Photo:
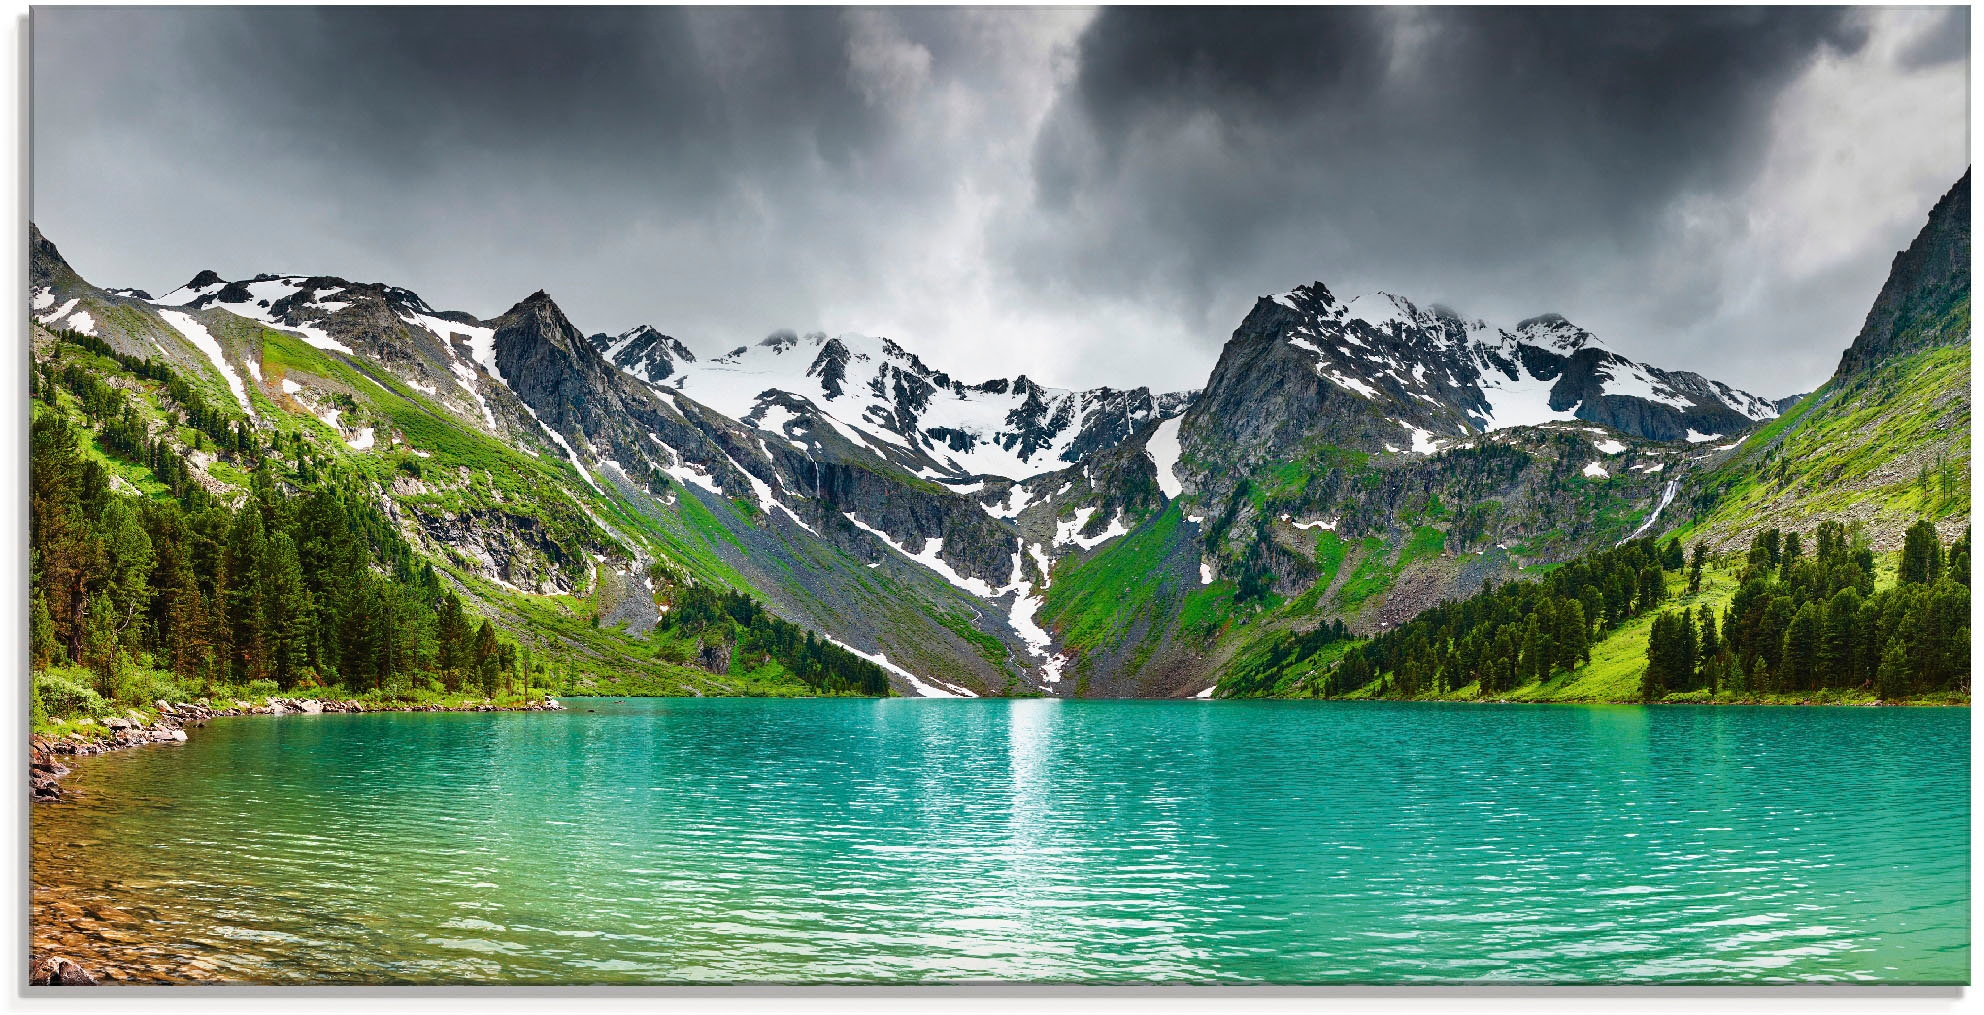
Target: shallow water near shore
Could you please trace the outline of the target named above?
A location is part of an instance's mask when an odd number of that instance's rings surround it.
[[[568,713],[372,714],[223,719],[192,732],[190,742],[76,760],[64,801],[31,810],[34,941],[116,977],[282,983],[1126,982],[1441,983],[1784,982],[1964,983],[1969,971],[1968,709],[1593,707],[1288,702],[570,699]]]

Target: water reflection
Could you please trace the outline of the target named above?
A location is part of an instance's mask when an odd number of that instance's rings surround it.
[[[1373,982],[1526,980],[1560,982],[1960,981],[1968,974],[1968,714],[1942,710],[1526,708],[1211,702],[605,701],[568,715],[349,716],[216,723],[187,745],[88,759],[69,780],[84,802],[33,811],[36,940],[143,977],[305,982],[646,982],[1007,980]]]

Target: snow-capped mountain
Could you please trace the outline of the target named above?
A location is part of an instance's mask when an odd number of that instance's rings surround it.
[[[1637,364],[1555,315],[1501,328],[1383,294],[1342,303],[1320,283],[1259,300],[1227,345],[1203,392],[1048,388],[1025,374],[967,383],[888,338],[784,332],[724,352],[704,351],[650,326],[587,335],[542,291],[491,317],[435,308],[409,289],[324,276],[266,275],[231,282],[208,270],[164,296],[90,286],[37,232],[31,233],[30,312],[39,325],[89,333],[125,355],[160,356],[237,406],[247,427],[271,428],[288,413],[335,455],[392,462],[371,492],[419,551],[514,593],[592,595],[603,625],[645,632],[673,584],[694,579],[747,586],[785,616],[879,661],[913,693],[990,691],[1019,684],[1047,693],[1166,694],[1202,690],[1204,634],[1171,627],[1184,596],[1220,581],[1295,596],[1316,573],[1301,557],[1320,525],[1346,539],[1397,538],[1400,512],[1468,507],[1448,536],[1456,552],[1487,552],[1549,530],[1567,547],[1614,537],[1619,515],[1654,506],[1669,475],[1715,449],[1681,442],[1740,431],[1776,414],[1772,403],[1697,376]],[[1145,582],[1166,605],[1082,621],[1083,638],[1062,642],[1074,608],[1109,611],[1080,592],[1083,561],[1134,543]],[[1386,618],[1480,578],[1468,570],[1385,605]],[[1588,494],[1619,507],[1612,515],[1586,511]],[[205,476],[213,491],[233,497],[226,480]]]
[[[1517,426],[1575,419],[1601,423],[1647,439],[1703,441],[1744,430],[1779,413],[1775,402],[1689,372],[1665,370],[1637,362],[1608,349],[1598,337],[1555,314],[1533,317],[1507,329],[1436,306],[1423,308],[1403,297],[1382,292],[1341,301],[1319,282],[1262,300],[1250,322],[1257,331],[1276,332],[1282,342],[1307,356],[1316,374],[1341,388],[1397,410],[1391,416],[1410,438],[1412,450],[1429,451],[1441,439]]]
[[[985,476],[1017,480],[1064,468],[1090,453],[1122,443],[1147,423],[1177,415],[1188,405],[1193,393],[1152,394],[1147,388],[1070,390],[1041,386],[1023,375],[969,384],[931,366],[890,339],[848,334],[832,337],[817,332],[802,336],[786,330],[712,358],[700,359],[679,341],[644,325],[616,336],[593,335],[592,344],[622,371],[665,392],[680,395],[803,447],[815,417],[854,445],[864,446],[926,479],[963,482]]]
[[[680,363],[693,363],[696,359],[694,353],[678,339],[664,334],[647,325],[640,325],[614,336],[594,334],[589,339],[607,361],[638,379],[651,383],[662,381],[672,376]]]

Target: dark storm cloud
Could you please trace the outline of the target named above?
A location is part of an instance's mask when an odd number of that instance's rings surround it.
[[[1966,7],[1953,7],[1942,13],[1941,23],[1929,29],[1915,44],[1900,53],[1899,62],[1906,68],[1917,69],[1966,59],[1969,53],[1970,25],[1970,9]]]
[[[51,29],[107,38],[113,25],[144,18],[170,40],[139,68],[177,81],[166,117],[190,125],[238,126],[262,142],[393,180],[479,159],[559,167],[567,171],[625,173],[719,185],[730,158],[815,154],[834,165],[875,144],[887,124],[850,87],[844,70],[848,33],[835,11],[816,8],[689,14],[677,8],[506,8],[310,9],[48,12]]]
[[[1580,285],[1617,283],[1592,273],[1630,264],[1680,194],[1725,191],[1751,178],[1768,137],[1764,124],[1779,91],[1825,47],[1850,54],[1867,36],[1848,10],[1379,8],[1243,11],[1110,8],[1100,13],[1080,40],[1080,76],[1044,129],[1034,164],[1042,205],[1083,223],[1088,243],[1069,245],[1065,228],[1032,226],[1015,241],[1045,278],[1179,293],[1181,307],[1210,306],[1230,316],[1235,298],[1317,276],[1358,289],[1380,286],[1488,311],[1523,312],[1496,293],[1573,292]],[[1169,257],[1132,256],[1154,248]],[[1681,299],[1714,298],[1698,289]]]
[[[652,323],[712,350],[785,328],[886,332],[966,376],[1023,369],[1060,383],[1195,385],[1254,297],[1319,277],[1347,294],[1383,288],[1501,320],[1557,309],[1658,364],[1703,368],[1779,393],[1768,371],[1792,356],[1809,374],[1850,337],[1891,253],[1962,166],[1962,96],[1950,97],[1967,59],[1967,12],[1776,9],[1275,8],[1050,10],[749,8],[38,8],[33,17],[34,216],[86,275],[105,284],[171,288],[198,270],[323,272],[408,285],[438,304],[491,315],[542,286],[589,331]]]
[[[383,278],[419,288],[431,299],[493,315],[522,294],[547,286],[590,328],[618,329],[649,320],[694,334],[725,322],[747,333],[775,324],[811,324],[825,290],[845,290],[868,239],[953,185],[934,165],[895,162],[901,118],[886,100],[892,69],[863,34],[866,15],[831,9],[466,8],[42,9],[34,15],[36,216],[59,244],[114,283],[169,287],[207,265],[231,274],[302,269]],[[946,20],[910,12],[886,19],[889,38],[947,53],[950,79],[969,86],[985,63]]]

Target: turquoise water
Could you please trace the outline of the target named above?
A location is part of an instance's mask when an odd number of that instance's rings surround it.
[[[32,811],[35,937],[148,976],[318,982],[1106,981],[1352,983],[1465,982],[1964,982],[1968,976],[1968,718],[1964,709],[1531,707],[1265,702],[570,700],[567,714],[419,714],[220,719],[184,744],[85,759],[66,783],[80,799]]]

